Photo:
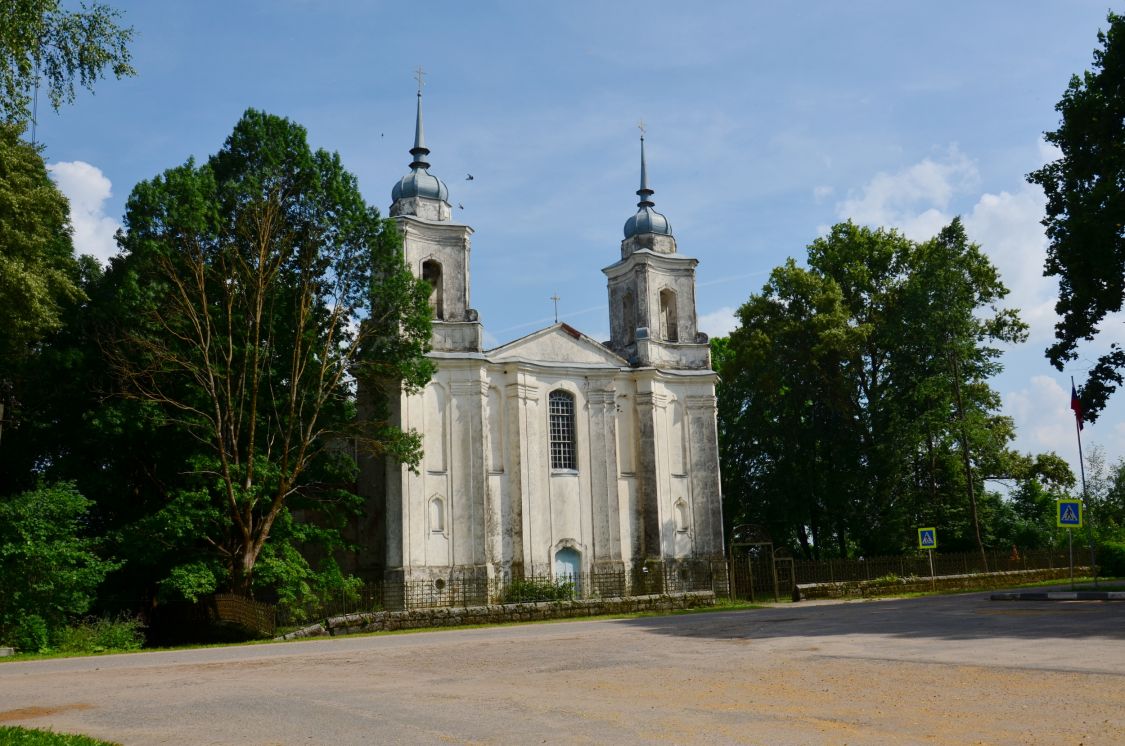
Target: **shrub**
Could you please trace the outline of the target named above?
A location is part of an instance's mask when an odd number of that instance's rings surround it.
[[[36,614],[29,614],[22,618],[16,626],[11,638],[15,646],[19,651],[27,653],[36,653],[49,649],[49,636],[47,623],[42,617]]]
[[[1125,577],[1125,542],[1105,542],[1101,547],[1099,553],[1100,574],[1107,576],[1120,577]]]
[[[68,482],[44,487],[0,500],[0,643],[10,640],[23,649],[42,649],[25,647],[39,641],[40,623],[47,630],[61,628],[72,618],[86,613],[93,603],[96,589],[107,573],[118,567],[121,563],[101,559],[96,552],[97,542],[88,536],[87,512],[91,503]],[[17,640],[22,635],[33,635],[24,638],[22,644]]]
[[[503,603],[511,603],[570,600],[574,598],[575,592],[575,584],[571,581],[555,581],[548,579],[515,579],[506,588],[503,597]]]
[[[54,634],[54,647],[60,652],[88,654],[106,652],[133,651],[142,648],[144,640],[144,626],[139,618],[123,616],[118,618],[91,618],[60,630]]]

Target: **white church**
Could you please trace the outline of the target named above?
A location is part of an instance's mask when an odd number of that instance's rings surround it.
[[[625,224],[619,259],[606,267],[611,339],[602,344],[561,322],[490,350],[482,349],[483,327],[470,303],[470,250],[473,228],[453,221],[447,186],[429,171],[420,92],[410,171],[393,186],[390,214],[403,236],[405,259],[413,271],[432,285],[434,377],[422,392],[391,402],[392,416],[402,428],[423,434],[424,460],[416,472],[396,462],[369,461],[361,465],[360,490],[367,500],[367,515],[358,537],[362,546],[357,571],[375,580],[428,582],[439,590],[455,579],[472,578],[502,581],[531,576],[574,579],[615,573],[631,584],[654,563],[673,568],[722,560],[724,551],[717,439],[715,385],[707,337],[696,329],[695,259],[679,254],[668,220],[654,208],[646,172],[643,135],[638,210]]]

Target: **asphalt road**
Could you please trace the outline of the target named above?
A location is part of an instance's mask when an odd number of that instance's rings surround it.
[[[804,602],[765,609],[638,619],[556,623],[0,664],[0,722],[82,733],[127,744],[594,743],[1125,743],[1125,602],[990,602],[986,593],[918,599],[840,603]]]

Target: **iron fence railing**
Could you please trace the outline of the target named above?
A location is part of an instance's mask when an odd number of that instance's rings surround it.
[[[725,561],[701,562],[652,561],[632,568],[599,570],[561,578],[541,574],[515,578],[462,575],[391,582],[370,582],[353,591],[331,594],[311,604],[277,608],[277,626],[288,627],[345,614],[446,607],[461,608],[486,604],[619,597],[712,590],[718,597],[788,597],[795,585],[879,580],[885,578],[930,577],[930,558],[922,553],[916,555],[816,560],[777,558],[761,555],[737,557]],[[966,575],[993,572],[1066,568],[1069,560],[1064,550],[1033,550],[1018,554],[998,551],[986,554],[987,568],[979,552],[953,553],[933,553],[933,573],[939,576]]]
[[[927,577],[931,574],[930,559],[925,553],[913,555],[817,560],[794,559],[794,575],[797,584],[867,581],[890,577]],[[987,566],[979,552],[947,553],[933,552],[933,574],[938,576],[979,574],[980,573],[1063,568],[1068,566],[1068,556],[1066,550],[1030,550],[1019,554],[1000,551],[986,552]]]
[[[368,583],[353,591],[330,594],[318,601],[300,606],[278,607],[278,626],[286,627],[339,615],[394,610],[449,607],[457,608],[487,604],[620,597],[698,591],[714,591],[718,596],[727,594],[727,563],[722,561],[685,564],[673,562],[650,562],[633,569],[600,570],[571,576],[556,577],[536,575],[513,578],[490,578],[471,575]]]

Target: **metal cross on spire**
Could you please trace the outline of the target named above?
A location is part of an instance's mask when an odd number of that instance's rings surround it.
[[[644,121],[642,117],[638,122],[637,126],[641,134],[641,139],[643,139],[646,132],[646,126]]]
[[[558,301],[561,299],[555,292],[550,298],[554,303],[554,309],[555,323],[558,323]]]
[[[420,64],[414,72],[414,76],[417,82],[418,86],[418,92],[420,96],[424,85],[424,81],[425,71]]]

